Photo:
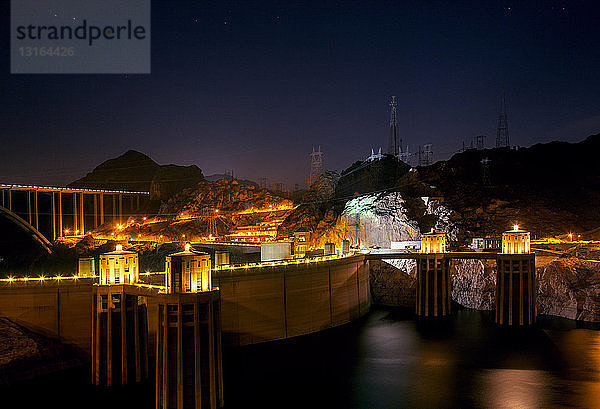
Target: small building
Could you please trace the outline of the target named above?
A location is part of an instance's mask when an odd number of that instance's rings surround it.
[[[304,257],[308,249],[308,243],[310,239],[310,234],[309,230],[303,227],[301,227],[294,232],[294,249],[296,257]]]
[[[293,242],[271,242],[269,243],[261,243],[261,261],[263,262],[283,260],[292,258]]]
[[[350,251],[350,240],[346,239],[343,239],[341,243],[341,251],[342,255],[348,254]]]
[[[390,246],[391,249],[396,250],[420,250],[421,246],[421,241],[415,240],[407,240],[405,241],[391,241]]]
[[[185,245],[184,251],[172,254],[166,257],[165,268],[165,285],[168,292],[185,292],[208,291],[211,287],[211,262],[209,254],[192,250],[190,243]]]
[[[330,255],[334,255],[336,254],[335,249],[335,244],[329,242],[324,244],[324,255],[326,256]]]
[[[443,233],[435,233],[432,228],[432,232],[421,234],[421,246],[420,253],[446,253],[446,235]]]
[[[104,285],[111,284],[132,284],[137,282],[139,277],[139,273],[138,254],[135,252],[123,250],[122,245],[118,244],[116,247],[115,251],[105,253],[100,255],[100,284]]]
[[[96,273],[96,265],[94,257],[86,257],[84,258],[79,258],[78,263],[78,272],[77,276],[81,278],[90,277],[94,277]]]
[[[499,251],[501,248],[501,239],[496,237],[486,237],[484,238],[481,237],[477,238],[472,239],[471,249],[477,252],[488,251]]]
[[[228,265],[230,264],[230,254],[228,251],[222,250],[216,250],[215,253],[215,265],[216,267]]]
[[[508,231],[504,232],[502,236],[502,253],[507,254],[519,254],[530,253],[530,232],[522,230],[520,230],[518,225],[515,225],[513,229]]]

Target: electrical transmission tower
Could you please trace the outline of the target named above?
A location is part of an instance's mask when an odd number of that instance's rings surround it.
[[[260,177],[259,180],[259,187],[263,189],[267,189],[268,184],[268,178],[266,177]]]
[[[490,162],[491,162],[487,157],[485,158],[484,158],[480,161],[481,165],[481,169],[482,183],[485,185],[490,185]]]
[[[498,119],[498,126],[496,142],[496,148],[505,147],[510,147],[510,143],[508,127],[506,109],[506,102],[504,90],[500,100],[500,113]]]
[[[418,157],[418,165],[421,166],[428,166],[432,164],[433,162],[433,156],[432,145],[430,144],[426,144],[422,146],[419,146]]]
[[[316,182],[323,173],[323,153],[319,145],[317,152],[313,146],[312,153],[308,156],[310,156],[311,163],[309,179],[309,187],[315,182]]]
[[[400,136],[399,137],[397,118],[397,108],[396,97],[392,95],[392,99],[390,105],[391,109],[390,124],[390,131],[388,145],[388,153],[398,158],[402,150],[402,140]]]

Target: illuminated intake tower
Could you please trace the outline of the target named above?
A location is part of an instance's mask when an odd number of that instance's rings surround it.
[[[496,305],[496,314],[495,319],[497,324],[508,326],[527,326],[535,324],[537,311],[536,304],[537,287],[535,273],[535,256],[530,251],[530,233],[520,229],[515,225],[513,230],[504,232],[502,238],[502,252],[497,255]]]
[[[218,289],[213,289],[211,281],[211,263],[209,254],[193,251],[190,245],[186,244],[185,251],[170,255],[166,260],[166,292],[158,295],[158,319],[156,373],[156,409],[214,408],[223,406],[223,395],[220,294]]]
[[[416,257],[417,265],[417,283],[416,306],[416,313],[418,317],[443,317],[450,314],[450,298],[449,259],[445,256],[446,248],[446,235],[433,232],[422,234],[421,239],[421,253]]]
[[[122,385],[135,382],[142,382],[148,378],[148,330],[146,297],[143,289],[137,287],[139,274],[137,253],[123,250],[121,245],[116,245],[116,251],[100,254],[100,280],[93,288],[92,319],[92,376],[94,385],[112,386],[120,383]]]

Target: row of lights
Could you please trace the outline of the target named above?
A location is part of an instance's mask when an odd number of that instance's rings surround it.
[[[13,184],[0,184],[0,188],[5,189],[5,188],[12,189],[42,189],[62,191],[78,192],[101,193],[112,193],[131,194],[150,195],[150,192],[140,191],[132,191],[110,190],[97,189],[77,188],[76,189],[70,188],[59,187],[43,186],[27,185]]]

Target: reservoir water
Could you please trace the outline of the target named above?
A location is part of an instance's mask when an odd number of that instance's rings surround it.
[[[574,321],[552,318],[543,318],[537,328],[525,331],[509,331],[496,328],[491,313],[456,308],[452,320],[444,323],[416,323],[410,311],[374,308],[364,319],[344,327],[281,342],[274,342],[226,350],[225,361],[225,388],[226,408],[288,408],[292,407],[327,408],[542,408],[565,407],[588,408],[600,407],[600,331],[579,327]],[[154,393],[152,384],[120,392],[99,392],[87,385],[87,368],[79,368],[63,374],[45,377],[33,383],[2,390],[5,401],[19,402],[18,407],[54,407],[69,408],[105,407],[154,408]]]

